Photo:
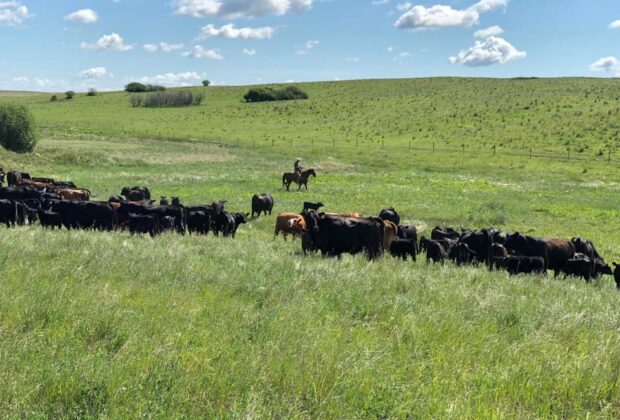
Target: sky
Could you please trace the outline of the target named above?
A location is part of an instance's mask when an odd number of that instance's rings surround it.
[[[200,85],[204,78],[217,85],[244,85],[265,83],[446,76],[485,77],[559,77],[563,76],[620,77],[620,0],[440,0],[422,1],[382,0],[0,0],[0,90],[62,91],[69,90],[117,90],[132,81],[172,86]]]

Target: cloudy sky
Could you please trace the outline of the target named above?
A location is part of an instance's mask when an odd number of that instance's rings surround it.
[[[250,84],[274,82],[434,76],[468,76],[501,77],[526,76],[583,76],[606,77],[620,76],[620,0],[443,0],[431,1],[359,0],[0,0],[0,89],[58,91],[94,87],[101,90],[116,89],[133,80],[172,86],[199,84],[205,77],[216,84]]]

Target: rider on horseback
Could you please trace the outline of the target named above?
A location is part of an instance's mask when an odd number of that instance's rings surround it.
[[[303,168],[301,161],[301,158],[297,158],[294,164],[294,171],[297,175],[301,175]]]

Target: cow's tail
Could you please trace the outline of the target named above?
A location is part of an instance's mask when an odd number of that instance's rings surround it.
[[[287,173],[283,174],[282,179],[282,183],[283,189],[286,185],[286,180],[287,174],[285,174]]]

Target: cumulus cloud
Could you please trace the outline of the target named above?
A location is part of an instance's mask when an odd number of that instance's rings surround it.
[[[107,69],[104,67],[95,67],[83,71],[79,73],[78,74],[78,78],[86,80],[99,79],[105,77],[108,73],[107,74]]]
[[[183,43],[171,44],[165,42],[161,42],[157,44],[147,44],[143,45],[144,50],[148,52],[153,52],[151,53],[160,52],[167,53],[183,49],[184,45]]]
[[[269,26],[256,28],[247,27],[237,28],[231,23],[218,28],[211,24],[204,26],[201,30],[201,34],[196,38],[200,40],[215,37],[221,37],[229,39],[241,39],[245,40],[252,39],[270,39],[275,29]]]
[[[244,55],[249,56],[253,56],[257,54],[257,51],[253,49],[245,48],[244,47],[243,51],[242,51]]]
[[[277,15],[283,15],[290,12],[295,13],[301,13],[310,9],[316,0],[175,0],[175,14],[191,16],[196,18],[215,17],[227,18],[227,19],[250,18],[272,14]]]
[[[22,24],[27,18],[31,17],[28,8],[19,1],[0,1],[0,24],[4,24],[10,26],[17,26]]]
[[[210,49],[208,50],[199,45],[196,45],[190,50],[182,53],[182,56],[189,58],[196,58],[200,59],[205,58],[215,60],[222,60],[223,56],[220,53],[220,49]]]
[[[192,71],[187,72],[158,74],[160,75],[142,77],[137,79],[139,82],[147,84],[153,84],[167,86],[190,86],[203,79],[205,75]]]
[[[126,45],[123,39],[118,33],[112,33],[107,35],[102,36],[95,44],[88,44],[84,42],[81,43],[81,49],[86,50],[94,51],[107,50],[121,52],[125,52],[133,49],[134,47],[131,45]]]
[[[297,47],[296,50],[296,54],[301,55],[305,55],[307,54],[318,45],[320,44],[320,41],[316,40],[308,40],[310,41],[306,41],[303,45]]]
[[[526,52],[519,51],[507,41],[503,38],[491,36],[483,41],[476,41],[474,46],[466,50],[461,51],[458,55],[449,59],[450,63],[455,64],[460,64],[473,67],[482,66],[487,66],[495,64],[504,64],[512,60],[524,58],[527,56]]]
[[[500,27],[496,25],[491,27],[484,29],[476,31],[474,35],[476,39],[477,38],[481,39],[485,39],[492,36],[498,36],[504,33],[504,30]]]
[[[82,9],[68,15],[64,17],[64,20],[81,23],[85,24],[89,24],[96,23],[98,19],[98,14],[94,10],[90,9]]]
[[[620,28],[620,19],[618,20],[616,20],[609,25],[609,28],[612,29],[616,29]]]
[[[620,61],[616,57],[610,56],[609,57],[605,57],[598,60],[590,65],[589,68],[590,71],[599,72],[610,72],[614,71],[618,73],[620,72]]]
[[[471,26],[479,23],[480,14],[491,11],[497,8],[507,6],[509,0],[481,0],[468,8],[462,10],[444,5],[436,5],[429,7],[408,3],[400,4],[397,8],[404,12],[393,25],[400,29],[413,29],[420,30],[432,28],[463,26]]]

